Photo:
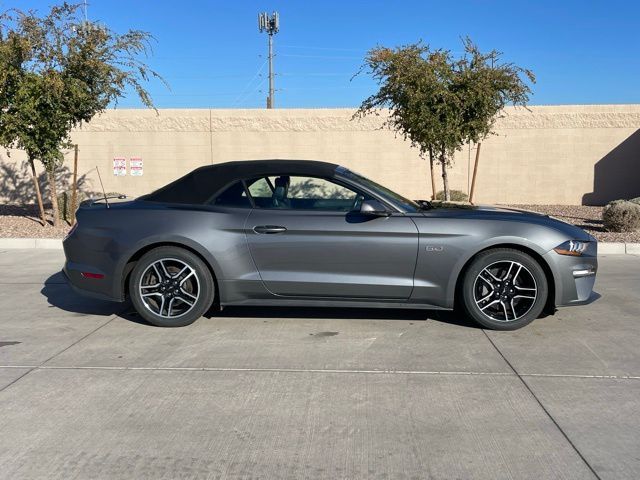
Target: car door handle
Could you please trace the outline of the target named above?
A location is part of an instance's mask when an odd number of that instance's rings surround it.
[[[285,227],[281,226],[267,225],[263,225],[265,226],[255,226],[253,229],[255,233],[262,234],[274,234],[283,233],[287,230]]]

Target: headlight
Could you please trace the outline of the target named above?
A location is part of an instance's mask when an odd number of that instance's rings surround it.
[[[587,249],[589,245],[589,242],[573,240],[571,240],[563,243],[555,248],[554,249],[555,252],[561,255],[577,256],[581,256]]]

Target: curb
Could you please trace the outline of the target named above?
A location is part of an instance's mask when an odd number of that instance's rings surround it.
[[[0,249],[51,249],[62,250],[62,239],[54,238],[0,238]]]
[[[598,255],[619,254],[640,255],[640,243],[607,242],[598,242]]]
[[[49,249],[62,250],[62,239],[52,238],[0,238],[0,249]],[[598,242],[598,254],[602,255],[623,254],[640,255],[640,243],[608,242]]]

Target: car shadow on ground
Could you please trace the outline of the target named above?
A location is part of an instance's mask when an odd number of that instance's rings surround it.
[[[443,323],[470,328],[479,328],[459,312],[420,309],[359,308],[317,307],[241,307],[237,306],[221,308],[214,306],[203,316],[208,319],[223,318],[250,318],[279,319],[283,318],[318,319],[377,320],[426,321],[433,320]],[[58,272],[50,276],[44,283],[41,293],[47,300],[50,306],[81,316],[111,316],[115,315],[128,321],[152,327],[136,313],[130,302],[120,303],[91,298],[75,292],[70,286],[62,273]]]
[[[50,307],[58,308],[64,311],[73,313],[78,316],[110,316],[117,315],[128,320],[136,321],[130,313],[133,310],[129,302],[123,303],[107,301],[93,298],[76,293],[68,283],[62,272],[57,272],[46,279],[40,292],[47,300]]]
[[[476,327],[473,323],[458,312],[435,310],[417,309],[368,308],[310,307],[235,307],[226,307],[221,310],[213,309],[206,313],[205,317],[248,318],[289,318],[312,319],[337,319],[360,320],[388,320],[421,321],[434,320],[439,322],[468,327]]]

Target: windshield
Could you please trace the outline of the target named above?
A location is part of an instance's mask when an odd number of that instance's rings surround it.
[[[410,213],[415,213],[421,209],[420,205],[413,201],[406,198],[395,192],[361,175],[351,171],[344,167],[341,166],[336,169],[336,173],[346,178],[354,181],[362,185],[377,194],[381,197],[399,206],[406,211]]]

